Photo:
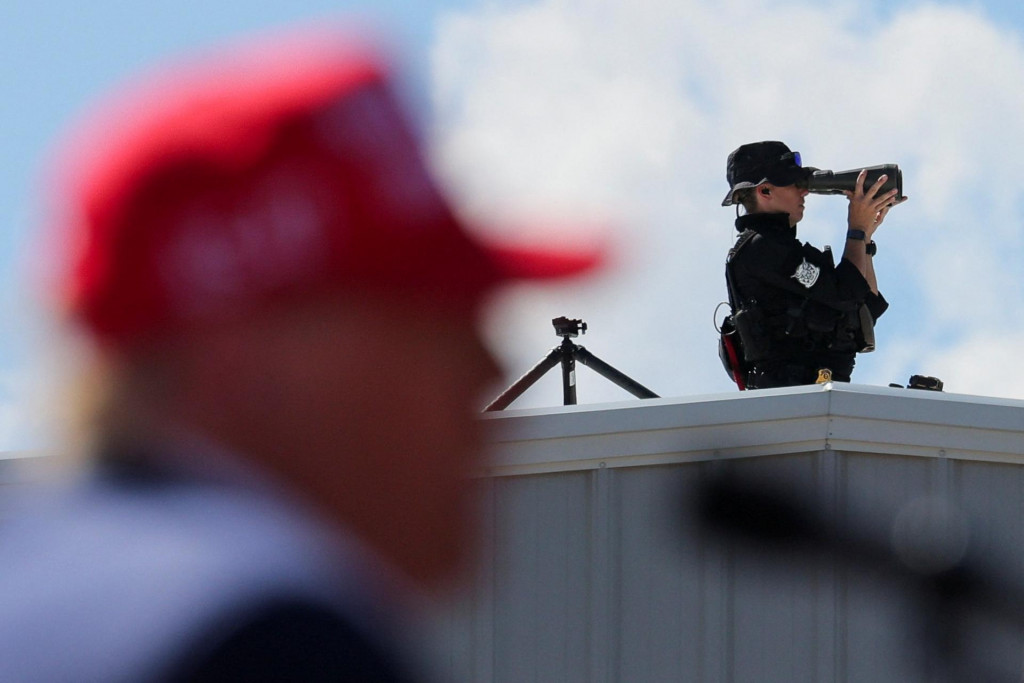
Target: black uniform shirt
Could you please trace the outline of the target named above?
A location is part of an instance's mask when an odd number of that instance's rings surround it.
[[[772,343],[771,360],[811,366],[831,367],[842,376],[852,370],[854,356],[859,347],[859,309],[863,303],[874,320],[883,314],[888,305],[883,296],[872,292],[866,280],[854,264],[844,259],[835,265],[830,251],[822,251],[797,239],[795,227],[789,225],[788,214],[746,214],[737,219],[735,228],[742,233],[749,230],[755,233],[731,258],[728,265],[739,307],[761,309]]]

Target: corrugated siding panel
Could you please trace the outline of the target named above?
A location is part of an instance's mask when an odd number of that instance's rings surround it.
[[[1017,405],[967,406],[973,411],[996,410],[992,447],[953,460],[933,446],[914,451],[915,439],[941,445],[943,425],[920,406],[957,412],[954,399],[929,397],[912,405],[913,431],[900,434],[902,396],[894,393],[877,416],[862,417],[878,405],[859,389],[842,398],[847,417],[786,415],[773,426],[759,423],[751,427],[758,436],[780,431],[779,442],[807,444],[817,439],[825,446],[778,455],[778,443],[765,443],[763,454],[748,458],[746,424],[722,424],[722,439],[738,450],[707,451],[716,435],[698,426],[684,410],[677,413],[688,428],[674,428],[668,404],[651,413],[651,433],[639,429],[608,440],[600,458],[587,459],[588,447],[610,423],[584,412],[586,430],[572,422],[561,435],[559,422],[548,415],[523,426],[524,441],[504,444],[513,463],[540,463],[539,473],[485,478],[485,526],[489,530],[477,582],[458,605],[443,614],[437,630],[448,650],[441,670],[452,680],[514,682],[660,682],[735,683],[771,681],[918,682],[942,679],[941,659],[923,646],[922,633],[935,623],[902,584],[883,580],[875,567],[809,561],[803,556],[764,558],[709,539],[697,529],[684,504],[693,487],[725,461],[740,465],[748,475],[783,480],[811,492],[828,512],[875,539],[888,540],[896,517],[910,502],[925,496],[941,496],[958,505],[972,522],[971,546],[1017,576],[1024,576],[1024,465],[984,460],[997,446],[1000,460],[1010,459],[1024,440],[1009,428],[1024,411]],[[964,620],[983,642],[979,652],[1019,673],[1024,644],[1020,633],[975,628],[969,613]],[[882,453],[865,441],[863,450],[836,451],[828,440],[834,433],[866,435],[872,425],[883,429],[887,442],[911,445],[900,455]],[[637,463],[630,454],[660,451],[670,437],[680,440],[680,458],[668,464]],[[543,462],[545,448],[552,445],[568,471],[558,471],[559,457]],[[743,406],[765,406],[746,397]]]
[[[616,655],[615,680],[676,680],[698,676],[704,644],[704,626],[698,617],[704,610],[702,571],[706,559],[700,547],[684,538],[675,512],[679,510],[678,498],[686,479],[699,475],[698,467],[617,468],[609,473],[613,484],[611,555],[614,559],[615,618],[613,626],[617,648],[611,649]]]
[[[590,472],[570,474],[512,477],[496,482],[494,498],[496,510],[494,570],[495,582],[494,646],[496,666],[494,680],[512,682],[587,681],[588,642],[591,528]]]
[[[682,465],[612,469],[502,478],[488,482],[493,534],[487,545],[490,553],[473,594],[447,616],[445,673],[455,680],[511,682],[673,681],[720,682],[769,681],[926,681],[938,673],[918,639],[922,615],[899,586],[877,581],[871,571],[801,561],[761,560],[739,551],[708,543],[681,513],[680,496],[705,473],[711,462]],[[921,496],[951,493],[976,523],[973,543],[1006,556],[1016,571],[1024,570],[1024,476],[1014,465],[825,452],[744,460],[748,471],[813,487],[850,522],[882,534],[905,503]],[[1013,645],[1024,652],[1019,636]]]

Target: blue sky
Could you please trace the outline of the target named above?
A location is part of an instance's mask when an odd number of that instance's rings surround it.
[[[1024,304],[1018,262],[1024,254],[1020,185],[1024,66],[1024,10],[1019,3],[839,2],[736,0],[536,0],[528,3],[485,0],[347,2],[227,0],[160,2],[12,2],[0,8],[3,144],[0,171],[0,316],[0,450],[26,447],[35,439],[41,333],[23,276],[35,257],[28,248],[38,201],[36,182],[47,148],[76,113],[117,81],[154,61],[254,29],[349,12],[374,18],[395,36],[440,174],[468,213],[488,218],[545,214],[614,217],[616,267],[600,279],[550,290],[520,289],[503,298],[488,331],[514,377],[556,343],[549,320],[562,314],[588,319],[591,332],[581,340],[590,350],[664,396],[731,391],[715,354],[712,309],[724,296],[720,264],[732,238],[730,210],[720,208],[725,155],[742,141],[784,138],[812,165],[835,169],[893,161],[903,166],[911,202],[891,214],[879,237],[879,283],[893,307],[879,325],[879,351],[861,360],[854,381],[883,385],[919,373],[942,377],[952,391],[1024,398],[1014,363],[1024,343]],[[812,196],[800,234],[816,244],[840,244],[845,200]],[[628,400],[629,396],[580,369],[580,401]],[[553,374],[515,406],[558,404],[558,379]],[[563,239],[587,233],[534,233],[531,238]]]

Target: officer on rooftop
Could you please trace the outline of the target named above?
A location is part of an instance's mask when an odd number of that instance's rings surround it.
[[[848,221],[842,258],[836,266],[829,248],[823,251],[798,240],[795,228],[804,215],[807,181],[813,170],[802,165],[800,154],[777,140],[743,144],[729,155],[727,165],[728,192],[721,205],[740,205],[746,212],[736,218],[737,242],[730,251],[726,267],[727,280],[736,326],[743,343],[746,388],[765,388],[808,384],[825,380],[850,381],[857,352],[873,350],[874,324],[888,306],[878,287],[873,262],[876,247],[873,238],[891,208],[906,198],[896,199],[897,190],[881,192],[886,176],[865,188],[865,171],[858,178],[855,190],[845,193],[849,200]]]

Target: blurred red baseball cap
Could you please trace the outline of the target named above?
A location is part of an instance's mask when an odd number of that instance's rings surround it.
[[[237,314],[282,299],[346,288],[376,288],[419,294],[440,305],[470,305],[496,285],[509,279],[558,277],[583,272],[600,262],[599,249],[543,250],[484,243],[463,225],[427,170],[416,136],[394,92],[389,64],[380,49],[334,25],[328,29],[298,30],[244,41],[222,51],[149,74],[117,93],[73,133],[57,158],[57,184],[50,202],[60,211],[54,228],[68,251],[58,277],[68,312],[104,344],[122,345],[228,314]]]

